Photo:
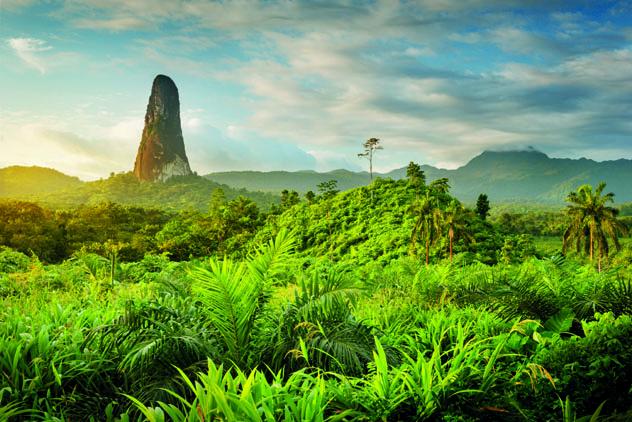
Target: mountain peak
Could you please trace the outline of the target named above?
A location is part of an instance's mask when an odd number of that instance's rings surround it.
[[[134,168],[134,173],[138,179],[147,181],[164,180],[177,175],[188,175],[192,174],[186,154],[181,127],[179,93],[174,81],[166,75],[157,75],[154,79],[145,117],[145,124]]]
[[[551,159],[544,153],[532,148],[519,150],[496,151],[492,150],[487,150],[470,160],[464,167],[470,168],[475,167],[495,167],[499,165],[506,166],[513,166],[532,165],[536,163],[542,163]]]
[[[524,158],[528,158],[549,159],[548,155],[530,146],[525,149],[505,150],[486,150],[481,153],[477,158],[482,156],[486,157],[503,158],[501,157],[512,158],[516,158],[520,157]]]

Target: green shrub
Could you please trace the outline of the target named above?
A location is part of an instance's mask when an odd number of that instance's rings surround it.
[[[121,281],[136,283],[141,282],[149,282],[156,281],[160,275],[164,272],[175,269],[177,265],[176,263],[172,263],[165,254],[162,255],[145,255],[141,261],[120,264],[120,271],[118,277]]]
[[[568,396],[576,405],[579,414],[590,414],[605,400],[604,412],[610,414],[616,410],[621,413],[632,409],[632,316],[626,315],[616,317],[611,313],[596,314],[596,321],[582,323],[584,336],[575,336],[556,343],[548,349],[542,349],[535,361],[547,369],[557,382],[555,392],[562,397]]]
[[[12,250],[11,248],[0,246],[0,273],[7,273],[20,272],[27,271],[30,263],[30,258],[23,253]]]

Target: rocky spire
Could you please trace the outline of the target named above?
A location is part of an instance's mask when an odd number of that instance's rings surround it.
[[[176,86],[172,79],[164,75],[157,75],[153,82],[152,90],[149,100],[145,117],[145,124],[134,167],[134,173],[138,179],[146,181],[164,180],[177,175],[188,175],[192,174],[186,154],[181,128],[179,94]]]

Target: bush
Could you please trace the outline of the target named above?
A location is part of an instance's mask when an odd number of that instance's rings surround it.
[[[522,262],[531,257],[535,256],[536,252],[535,244],[532,236],[527,234],[520,234],[522,235],[509,236],[505,238],[503,247],[500,252],[500,261],[507,263],[517,263]]]
[[[578,414],[590,414],[605,400],[604,413],[609,414],[615,411],[624,412],[632,409],[632,316],[626,315],[615,318],[612,313],[596,314],[596,321],[582,323],[585,336],[581,337],[577,336],[558,342],[548,349],[543,349],[535,359],[541,365],[555,378],[557,394],[561,397],[569,396],[576,405]]]
[[[176,266],[177,264],[171,262],[167,256],[164,254],[162,255],[146,255],[141,261],[129,263],[121,264],[119,275],[120,280],[134,283],[141,282],[149,282],[157,280],[161,273]]]
[[[15,251],[10,248],[0,246],[0,273],[7,273],[22,272],[27,270],[29,266],[30,258],[26,255],[20,252]]]

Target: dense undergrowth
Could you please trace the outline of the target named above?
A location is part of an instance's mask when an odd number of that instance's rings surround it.
[[[560,246],[541,251],[529,234],[507,231],[458,206],[442,181],[417,190],[407,181],[376,180],[372,185],[283,207],[254,222],[242,200],[212,208],[204,218],[171,220],[153,231],[178,247],[188,247],[194,237],[182,237],[196,223],[234,247],[214,250],[214,237],[198,235],[199,255],[184,252],[175,257],[151,247],[142,259],[124,260],[95,248],[77,248],[70,258],[54,265],[8,248],[0,249],[0,420],[210,421],[438,420],[449,421],[503,420],[518,421],[630,420],[632,413],[632,248],[604,255],[602,268],[579,254],[560,255]],[[140,211],[130,208],[114,214],[112,204],[94,215],[131,215],[117,223],[133,236]],[[432,205],[443,212],[445,230],[419,210]],[[420,236],[415,250],[411,236]],[[232,212],[242,204],[247,211]],[[13,225],[29,223],[15,218]]]
[[[0,369],[2,376],[0,418],[62,420],[315,420],[568,420],[571,415],[612,415],[615,421],[629,418],[632,381],[632,282],[626,269],[617,266],[603,272],[564,258],[532,259],[518,265],[450,264],[446,262],[425,267],[416,259],[404,257],[384,265],[351,266],[321,258],[304,269],[304,261],[292,256],[298,238],[284,231],[245,261],[215,260],[176,264],[156,257],[128,266],[112,286],[106,262],[86,255],[60,265],[47,266],[14,252],[3,251]],[[66,274],[52,282],[47,275],[55,273]]]
[[[408,256],[411,252],[410,241],[416,218],[412,205],[421,195],[405,180],[376,179],[371,185],[339,193],[328,200],[322,200],[312,204],[304,202],[289,209],[280,215],[269,216],[267,223],[256,233],[254,244],[267,241],[281,228],[291,228],[295,230],[300,254],[307,257],[324,256],[337,262],[346,261],[361,265],[371,262],[387,263],[393,259]],[[469,213],[464,218],[469,231],[474,234],[475,242],[467,243],[463,237],[456,237],[454,248],[455,252],[466,252],[460,257],[470,262],[475,261],[493,263],[498,259],[497,252],[503,245],[503,238],[495,227]],[[432,259],[447,258],[448,250],[447,238],[442,238],[432,247],[431,254]],[[442,204],[448,204],[452,198],[444,192],[437,192]]]

